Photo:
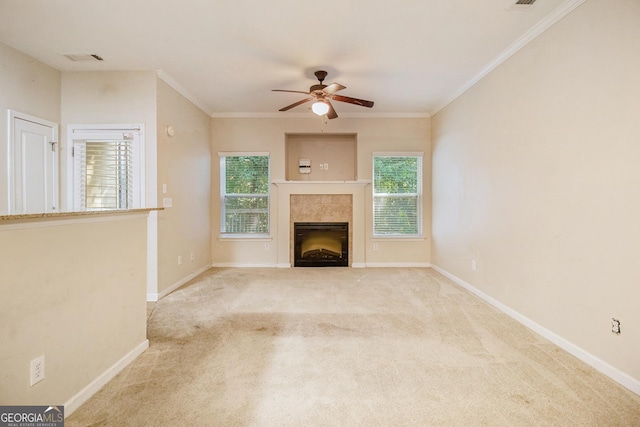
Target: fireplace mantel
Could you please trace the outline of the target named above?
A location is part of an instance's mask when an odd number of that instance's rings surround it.
[[[287,268],[293,266],[292,253],[289,243],[291,239],[291,227],[290,203],[291,195],[306,194],[352,194],[352,216],[351,267],[356,268],[361,268],[365,266],[365,234],[366,214],[366,187],[372,183],[368,180],[346,181],[297,181],[273,180],[272,183],[276,188],[275,194],[277,202],[277,225],[278,241],[287,243],[278,245],[278,267]]]
[[[282,186],[307,185],[312,185],[335,186],[354,185],[365,186],[371,183],[371,180],[344,181],[315,181],[293,180],[273,180],[271,183],[279,187]]]

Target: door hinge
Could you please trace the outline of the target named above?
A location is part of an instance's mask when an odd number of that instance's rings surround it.
[[[56,152],[55,151],[55,145],[58,143],[55,141],[50,141],[49,144],[50,142],[52,151]]]
[[[74,157],[75,155],[75,147],[72,147],[71,152],[71,156]]]

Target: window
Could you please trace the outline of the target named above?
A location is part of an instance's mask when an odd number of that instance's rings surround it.
[[[74,157],[77,163],[78,179],[78,188],[79,202],[82,208],[89,210],[114,209],[130,209],[133,205],[131,141],[85,141],[74,144]]]
[[[373,162],[373,234],[380,237],[389,236],[416,237],[421,235],[422,175],[422,153],[416,154],[380,154],[374,153]]]
[[[141,164],[140,160],[141,156],[141,131],[139,127],[128,129],[96,129],[83,127],[71,130],[72,146],[71,152],[73,168],[73,206],[75,210],[121,210],[142,207]]]
[[[270,199],[269,190],[270,186],[269,179],[269,155],[262,153],[253,153],[234,155],[220,153],[221,191],[221,233],[230,235],[255,234],[269,234],[269,207]]]

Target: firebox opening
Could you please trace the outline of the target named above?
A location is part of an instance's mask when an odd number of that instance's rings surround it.
[[[295,235],[294,242],[294,267],[301,267],[348,266],[348,223],[342,223],[331,222],[327,223],[294,223],[294,231]]]

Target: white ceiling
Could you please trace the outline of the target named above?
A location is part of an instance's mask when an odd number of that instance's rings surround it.
[[[162,70],[165,77],[211,115],[271,113],[300,99],[305,95],[271,92],[271,89],[306,90],[316,82],[313,72],[321,68],[329,72],[325,85],[336,81],[348,87],[339,94],[376,101],[373,110],[334,101],[338,114],[360,113],[384,115],[433,114],[525,41],[543,30],[585,0],[538,0],[530,9],[514,11],[507,8],[517,0],[335,0],[314,1],[303,0],[0,0],[0,41],[62,71],[109,70]],[[95,53],[104,58],[104,62],[72,62],[61,54]],[[280,114],[307,113],[305,105]]]

